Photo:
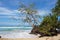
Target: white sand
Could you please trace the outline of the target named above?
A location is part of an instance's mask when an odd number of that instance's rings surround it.
[[[57,36],[51,37],[47,37],[35,38],[0,38],[0,40],[60,40],[60,34]]]
[[[58,36],[50,37],[44,37],[38,38],[38,36],[37,35],[29,34],[30,31],[14,31],[8,32],[10,31],[6,32],[2,32],[2,34],[0,31],[0,36],[2,36],[2,38],[0,40],[60,40],[60,34],[56,35]]]

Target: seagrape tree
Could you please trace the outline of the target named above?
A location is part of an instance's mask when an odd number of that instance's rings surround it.
[[[52,9],[52,12],[58,16],[60,16],[60,0],[57,0],[56,6]]]
[[[39,27],[39,32],[43,33],[43,36],[48,36],[46,35],[51,36],[58,34],[57,33],[56,29],[58,26],[57,27],[58,23],[57,25],[56,15],[49,15],[45,17],[44,18],[42,22]]]
[[[57,35],[57,30],[55,29],[60,28],[60,21],[58,21],[58,16],[60,16],[60,0],[58,0],[56,6],[53,8],[51,12],[53,13],[49,15],[44,17],[43,21],[41,23],[38,28],[33,28],[32,32],[34,33],[32,34],[38,34],[36,33],[40,34],[41,36],[39,37],[44,36],[52,36]],[[38,31],[39,32],[37,32],[37,31]]]
[[[60,27],[60,20],[58,20],[58,17],[60,17],[60,0],[57,0],[56,6],[52,9],[52,13],[57,15],[57,17],[58,23],[57,21],[58,25],[57,25],[59,29]]]
[[[57,34],[57,29],[56,31],[57,27],[59,30],[60,26],[60,20],[58,20],[58,17],[60,17],[60,0],[57,0],[56,6],[52,9],[52,14],[45,17],[44,18],[41,24],[40,25],[39,29],[40,31],[39,32],[43,33],[45,35],[50,35],[48,36],[55,35]]]
[[[38,20],[40,19],[40,15],[38,15],[37,11],[34,6],[34,3],[27,5],[23,4],[25,3],[19,3],[21,4],[19,10],[19,11],[25,15],[24,22],[30,23],[28,24],[33,26],[38,24],[40,22]]]

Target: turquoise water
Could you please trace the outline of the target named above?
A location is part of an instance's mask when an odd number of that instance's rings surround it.
[[[0,27],[0,36],[3,38],[25,38],[36,37],[34,36],[29,34],[32,28],[33,27],[18,27],[20,28],[16,27],[15,28],[9,27],[10,28],[6,27],[7,28],[3,27],[5,28]]]
[[[22,27],[20,28],[16,27],[18,28],[14,28],[10,27],[12,28],[0,28],[0,31],[7,31],[18,30],[31,30],[33,28],[31,27]]]

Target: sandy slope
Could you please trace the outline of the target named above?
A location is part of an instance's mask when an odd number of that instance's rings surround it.
[[[52,37],[48,37],[36,38],[13,38],[15,39],[7,38],[1,38],[0,40],[60,40],[60,34],[57,36]]]

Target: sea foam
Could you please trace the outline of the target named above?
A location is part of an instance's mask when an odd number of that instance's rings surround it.
[[[38,36],[31,34],[29,34],[31,30],[17,30],[19,31],[15,30],[13,31],[4,31],[0,32],[0,36],[3,38],[34,38],[32,37],[36,38]]]

